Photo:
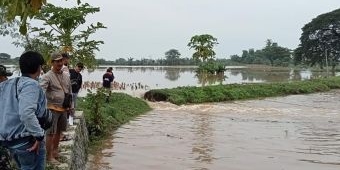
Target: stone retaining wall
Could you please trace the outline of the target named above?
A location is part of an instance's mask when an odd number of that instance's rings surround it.
[[[84,170],[86,165],[88,148],[88,133],[87,131],[85,119],[82,111],[76,111],[74,119],[74,125],[68,127],[67,132],[63,133],[71,140],[65,141],[61,141],[60,144],[59,150],[60,150],[59,154],[60,156],[59,161],[63,163],[57,166],[53,166],[47,165],[47,169],[70,170]]]

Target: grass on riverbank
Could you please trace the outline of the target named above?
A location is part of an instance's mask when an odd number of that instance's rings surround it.
[[[100,144],[100,143],[110,135],[112,131],[116,129],[123,124],[126,123],[132,119],[151,110],[149,106],[144,100],[137,98],[131,96],[123,93],[112,93],[108,101],[110,102],[106,102],[106,91],[102,89],[97,91],[96,93],[90,93],[85,97],[78,100],[78,109],[83,111],[85,118],[89,134],[90,144],[90,151]]]
[[[167,101],[178,105],[190,103],[218,102],[225,101],[238,100],[259,98],[268,97],[281,96],[293,94],[305,94],[310,93],[327,91],[331,89],[340,89],[340,77],[329,77],[331,78],[326,78],[302,81],[279,83],[268,83],[246,84],[237,84],[221,85],[201,87],[181,87],[170,89],[159,89],[151,90],[145,93],[144,98],[153,101]]]

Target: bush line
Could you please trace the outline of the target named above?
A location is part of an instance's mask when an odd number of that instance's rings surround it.
[[[193,103],[217,102],[226,101],[239,100],[259,98],[268,97],[281,96],[295,94],[305,94],[317,92],[321,92],[328,91],[331,89],[340,89],[340,77],[331,77],[327,78],[323,78],[301,81],[288,82],[272,83],[256,83],[219,85],[200,87],[193,87],[189,86],[185,87],[180,87],[169,89],[156,89],[145,92],[144,99],[151,101],[166,101],[178,105]]]

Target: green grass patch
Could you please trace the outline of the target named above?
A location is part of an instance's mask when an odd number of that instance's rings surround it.
[[[322,92],[327,91],[331,89],[340,89],[340,77],[328,77],[330,78],[325,78],[302,81],[289,82],[279,83],[263,83],[241,84],[217,85],[213,86],[197,87],[179,87],[171,89],[163,89],[151,90],[145,93],[144,98],[151,101],[165,101],[173,103],[178,105],[190,103],[218,102],[224,101],[239,100],[259,98],[268,97],[281,96],[295,94],[305,94],[317,92]]]
[[[85,116],[86,124],[89,133],[90,145],[91,146],[90,151],[101,145],[101,142],[109,136],[111,132],[132,119],[151,110],[150,106],[143,100],[123,93],[113,93],[107,98],[108,92],[103,89],[99,89],[96,93],[89,92],[87,96],[82,98],[79,98],[78,103],[78,109],[83,111]]]

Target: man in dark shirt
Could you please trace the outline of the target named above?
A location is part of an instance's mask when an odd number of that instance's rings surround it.
[[[75,68],[74,69],[70,69],[69,71],[70,73],[70,77],[72,89],[72,93],[77,94],[82,86],[82,76],[80,72],[82,71],[84,67],[83,63],[77,63]]]
[[[106,88],[111,89],[111,85],[115,77],[114,76],[112,72],[112,67],[110,67],[106,70],[108,71],[103,75],[103,87]]]
[[[77,63],[75,68],[69,70],[71,83],[72,89],[72,98],[74,106],[73,105],[74,110],[73,108],[71,115],[69,117],[69,124],[72,125],[73,125],[73,119],[74,113],[76,106],[76,102],[79,91],[81,89],[82,85],[82,76],[80,72],[84,69],[84,67],[83,63]]]
[[[109,99],[111,94],[111,85],[114,79],[114,76],[112,72],[113,68],[111,67],[109,67],[106,72],[103,76],[103,87],[109,91],[108,95],[106,97],[106,102],[109,103]]]

